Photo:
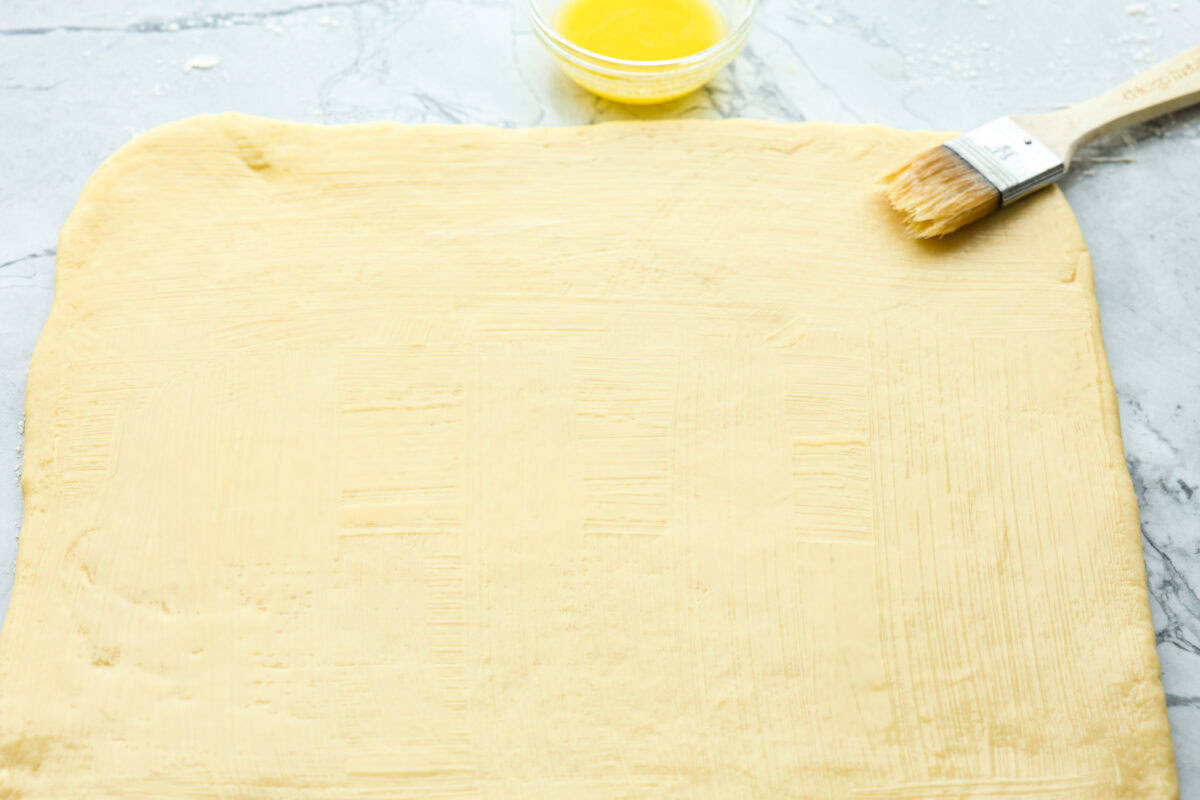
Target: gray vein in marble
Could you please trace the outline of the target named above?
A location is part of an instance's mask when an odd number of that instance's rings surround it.
[[[123,26],[62,25],[58,26],[0,29],[0,36],[39,36],[57,33],[121,33],[144,34],[170,34],[199,29],[218,29],[224,27],[255,25],[267,20],[276,19],[312,12],[355,8],[370,5],[379,5],[381,0],[327,0],[326,2],[312,3],[264,11],[228,12],[186,16],[163,20],[144,20]]]
[[[1165,624],[1156,631],[1156,641],[1160,644],[1169,644],[1194,655],[1200,655],[1200,597],[1163,546],[1158,543],[1148,534],[1143,526],[1142,537],[1146,550],[1145,554],[1149,567],[1152,563],[1156,568],[1148,569],[1149,590],[1154,595],[1167,619]]]
[[[879,32],[879,26],[873,22],[864,22],[859,13],[840,7],[835,9],[830,9],[829,18],[832,22],[827,27],[849,28],[859,35],[862,41],[874,47],[889,49],[902,57],[908,55],[895,41],[886,38]],[[797,13],[794,12],[787,14],[787,18],[799,27],[813,27],[813,20]]]
[[[514,31],[510,41],[510,54],[516,76],[537,107],[536,116],[527,123],[532,126],[541,126],[546,118],[546,110],[537,100],[538,94],[526,69],[521,65],[518,53],[519,31]]]
[[[57,82],[46,84],[6,84],[0,88],[9,91],[22,91],[45,92],[54,90],[64,82],[58,80]]]
[[[42,251],[31,253],[6,261],[0,263],[0,269],[16,265],[26,261],[54,256],[56,255],[56,249],[44,249]]]
[[[440,100],[424,92],[413,92],[411,96],[419,102],[425,109],[433,114],[438,120],[456,124],[462,124],[467,120],[470,110],[463,108],[456,108],[446,101]]]
[[[791,101],[781,87],[767,63],[759,54],[753,45],[748,44],[741,53],[732,73],[732,80],[727,83],[717,82],[704,89],[713,100],[713,106],[725,117],[742,116],[752,97],[755,101],[766,104],[773,112],[770,116],[789,121],[804,121],[806,117],[802,110]],[[745,89],[748,83],[757,89],[753,95]],[[744,66],[753,67],[749,76],[744,75]],[[753,78],[746,82],[745,77]]]
[[[365,35],[361,25],[356,20],[355,29],[355,40],[356,44],[353,59],[350,64],[333,74],[323,81],[318,90],[317,95],[318,104],[323,117],[328,116],[334,90],[343,79],[358,72],[361,68],[365,52]],[[363,4],[360,2],[354,2],[355,7]]]
[[[546,118],[546,109],[537,101],[538,93],[529,70],[521,63],[521,53],[529,49],[523,45],[532,44],[537,47],[536,37],[530,28],[526,15],[514,12],[510,17],[508,45],[509,58],[514,70],[515,75],[521,85],[525,89],[537,108],[536,116],[525,123],[531,126],[540,126]]]
[[[815,82],[827,92],[830,96],[834,97],[841,106],[850,116],[854,120],[860,123],[864,121],[860,114],[846,102],[839,92],[830,84],[819,76],[800,52],[798,48],[785,36],[776,31],[771,30],[770,34],[776,37],[785,48],[809,74]]]
[[[1130,401],[1129,406],[1134,410],[1138,423],[1161,444],[1177,457],[1181,455],[1177,446],[1147,418],[1140,404],[1136,401]],[[1129,465],[1132,473],[1139,465],[1136,459],[1131,458]],[[1159,330],[1159,332],[1165,334],[1170,332]]]

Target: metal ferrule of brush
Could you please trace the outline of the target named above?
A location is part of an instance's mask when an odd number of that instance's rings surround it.
[[[1001,205],[1006,205],[1058,179],[1066,170],[1063,160],[1007,116],[996,120],[949,141],[945,145],[980,173],[1001,193]]]

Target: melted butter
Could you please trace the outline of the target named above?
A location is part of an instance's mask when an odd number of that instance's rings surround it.
[[[675,59],[695,54],[719,42],[726,32],[724,21],[716,9],[704,0],[568,0],[556,17],[555,26],[560,33],[576,45],[604,56],[629,60],[651,61]]]

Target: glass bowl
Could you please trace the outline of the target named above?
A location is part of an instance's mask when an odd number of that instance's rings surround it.
[[[560,34],[553,26],[559,7],[568,0],[527,0],[531,25],[539,39],[556,59],[567,76],[584,88],[598,95],[621,103],[640,104],[659,103],[685,95],[706,83],[738,53],[746,42],[759,0],[708,0],[725,21],[727,33],[720,41],[706,49],[688,56],[666,60],[638,61],[605,56],[578,46]]]

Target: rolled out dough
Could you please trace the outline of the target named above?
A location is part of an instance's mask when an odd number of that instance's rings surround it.
[[[1085,246],[1061,193],[1049,190],[943,244],[911,243],[872,180],[939,139],[935,134],[813,124],[678,122],[532,130],[372,125],[330,129],[228,115],[188,120],[149,132],[121,150],[90,181],[61,238],[57,299],[29,374],[24,524],[16,589],[0,644],[0,798],[263,798],[297,800],[709,798],[1164,800],[1177,792],[1139,548],[1137,510],[1125,466]]]

